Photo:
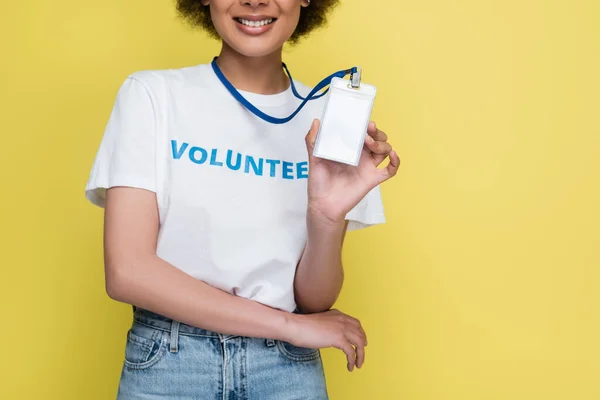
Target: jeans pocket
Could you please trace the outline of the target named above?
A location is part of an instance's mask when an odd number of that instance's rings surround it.
[[[282,355],[289,359],[293,361],[312,361],[320,358],[320,353],[319,349],[308,348],[296,346],[288,342],[278,340],[276,343],[278,349]]]
[[[139,370],[149,368],[158,362],[166,354],[167,346],[167,335],[164,331],[156,329],[134,322],[127,334],[127,339],[125,349],[125,366],[130,369],[135,369]]]

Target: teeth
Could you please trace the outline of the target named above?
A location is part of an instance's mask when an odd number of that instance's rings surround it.
[[[238,17],[238,21],[244,25],[252,27],[259,27],[271,24],[273,22],[273,18],[260,21],[252,21],[239,18]]]

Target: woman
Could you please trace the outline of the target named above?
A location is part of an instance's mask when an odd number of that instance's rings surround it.
[[[343,278],[341,250],[346,230],[385,222],[378,185],[396,174],[400,161],[384,134],[371,122],[358,168],[311,156],[324,100],[313,100],[288,124],[270,124],[243,108],[216,76],[217,69],[255,106],[274,116],[291,115],[299,103],[282,68],[282,45],[289,40],[294,42],[325,22],[326,14],[337,0],[180,0],[178,12],[222,39],[222,50],[215,63],[170,70],[140,71],[129,76],[121,86],[86,188],[87,198],[105,209],[105,264],[107,292],[112,299],[134,305],[134,320],[128,335],[118,397],[122,399],[327,399],[327,392],[319,348],[335,347],[345,352],[349,370],[362,367],[367,340],[359,320],[331,309],[341,289]],[[296,82],[299,97],[306,96],[310,89]],[[376,167],[389,157],[387,168]]]

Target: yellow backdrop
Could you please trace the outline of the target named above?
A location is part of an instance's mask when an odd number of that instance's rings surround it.
[[[600,3],[595,0],[367,0],[345,0],[328,27],[294,49],[286,49],[285,59],[296,77],[311,85],[335,70],[359,63],[365,70],[364,80],[380,88],[373,119],[388,133],[403,160],[399,176],[383,188],[389,224],[349,235],[344,254],[348,280],[337,307],[362,319],[370,338],[365,368],[349,375],[341,351],[323,351],[332,399],[485,400],[596,400],[600,398],[600,288],[600,138]],[[218,50],[218,43],[186,27],[176,17],[171,0],[41,1],[6,1],[0,6],[2,134],[2,251],[0,399],[112,399],[115,395],[131,308],[111,301],[104,292],[102,257],[102,211],[85,202],[83,190],[118,88],[128,73],[141,69],[177,67],[209,61]]]

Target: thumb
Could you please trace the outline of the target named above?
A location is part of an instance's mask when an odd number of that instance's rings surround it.
[[[309,153],[309,155],[312,155],[312,151],[313,151],[319,129],[320,123],[319,119],[314,119],[310,128],[310,129],[305,138],[307,149]]]

